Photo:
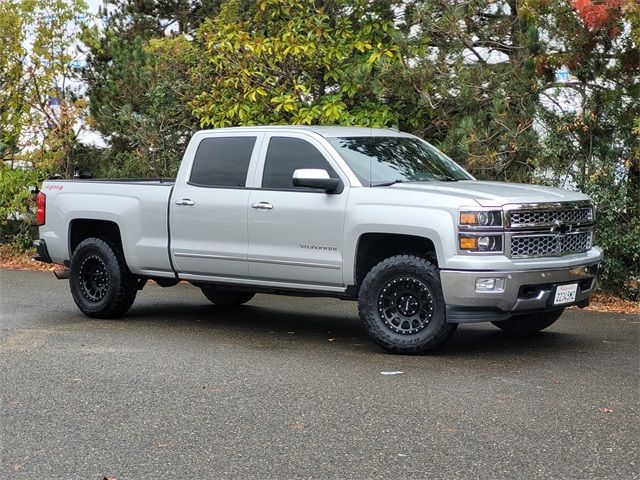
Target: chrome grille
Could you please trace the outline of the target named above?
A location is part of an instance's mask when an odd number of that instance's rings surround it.
[[[510,227],[516,227],[547,225],[551,225],[555,222],[560,222],[570,224],[589,222],[593,220],[593,211],[590,206],[585,208],[577,208],[557,210],[552,209],[546,210],[518,210],[510,212]]]
[[[586,252],[592,247],[592,231],[586,232],[571,233],[564,235],[551,234],[539,235],[515,235],[511,237],[511,243],[510,252],[512,258],[524,258],[546,256],[556,256]]]

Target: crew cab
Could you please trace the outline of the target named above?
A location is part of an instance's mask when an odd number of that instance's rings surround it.
[[[81,311],[90,317],[109,318],[124,315],[148,279],[168,287],[184,280],[200,288],[214,305],[231,306],[248,303],[256,292],[334,297],[357,300],[359,314],[372,339],[390,352],[424,353],[444,343],[461,322],[491,322],[507,332],[532,333],[544,329],[557,320],[568,305],[586,306],[595,287],[603,252],[593,244],[595,209],[589,197],[577,192],[546,187],[477,180],[440,151],[418,137],[390,129],[264,126],[203,130],[192,135],[175,180],[46,180],[37,196],[38,259],[67,266],[72,297]]]

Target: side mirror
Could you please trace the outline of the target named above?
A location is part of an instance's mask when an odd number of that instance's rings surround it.
[[[340,193],[343,189],[343,182],[338,178],[331,178],[326,170],[322,169],[298,169],[294,171],[292,180],[295,187],[303,187],[319,189],[326,191],[328,193]]]

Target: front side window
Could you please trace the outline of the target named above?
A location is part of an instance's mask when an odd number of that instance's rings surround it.
[[[354,137],[334,138],[328,139],[349,166],[364,186],[373,186],[387,182],[413,182],[437,180],[445,181],[468,180],[474,179],[452,160],[427,143],[416,138],[406,137],[372,137]]]
[[[245,187],[249,164],[256,140],[256,136],[248,137],[237,137],[222,137],[206,138],[201,141],[196,152],[190,178],[189,183],[197,186],[212,187]]]
[[[298,169],[325,169],[331,178],[339,178],[320,151],[310,143],[302,139],[283,137],[272,137],[266,154],[262,184],[262,188],[281,189],[307,189],[303,187],[294,187],[292,179],[294,171]]]

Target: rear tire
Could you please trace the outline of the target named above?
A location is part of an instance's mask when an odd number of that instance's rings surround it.
[[[404,354],[422,354],[433,350],[441,345],[455,332],[457,325],[446,323],[445,306],[438,269],[427,260],[416,256],[404,255],[387,258],[377,264],[366,276],[361,286],[358,301],[359,314],[369,334],[375,342],[389,352]]]
[[[506,332],[510,333],[525,334],[536,333],[545,329],[550,326],[558,320],[564,311],[564,309],[550,311],[544,312],[527,314],[515,316],[507,320],[503,321],[491,322],[497,327]]]
[[[218,290],[214,287],[210,286],[202,286],[201,289],[206,298],[214,304],[218,306],[238,306],[251,300],[255,295],[255,293],[251,292],[224,290]]]
[[[115,318],[124,315],[134,302],[137,292],[137,278],[129,271],[120,248],[109,239],[89,238],[81,242],[73,253],[70,264],[69,283],[73,299],[80,310],[89,317],[96,318]]]

